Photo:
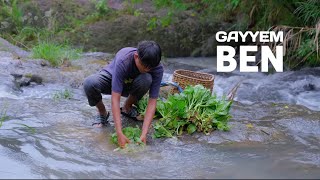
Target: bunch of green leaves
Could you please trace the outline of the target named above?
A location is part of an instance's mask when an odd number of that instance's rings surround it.
[[[163,118],[160,118],[158,122],[157,121],[153,127],[155,128],[154,137],[158,138],[163,137],[172,137],[175,135],[180,135],[182,134],[185,127],[186,126],[190,124],[185,120],[187,116],[186,112],[186,102],[184,99],[183,95],[179,94],[176,94],[172,96],[169,96],[167,100],[164,102],[160,100],[158,100],[157,105],[157,110],[158,114]]]
[[[148,98],[147,96],[143,96],[143,97],[142,99],[138,101],[137,105],[137,109],[139,113],[140,114],[144,116],[146,112],[146,110],[148,103]]]
[[[122,129],[123,134],[130,140],[130,143],[139,144],[143,144],[140,138],[142,132],[140,128],[137,125],[134,129],[134,127],[126,127]],[[111,137],[111,141],[115,144],[118,145],[118,138],[116,133],[113,133]]]
[[[231,117],[229,112],[233,101],[227,100],[225,96],[219,99],[216,95],[211,95],[211,91],[200,85],[195,86],[187,86],[183,92],[179,94],[170,95],[166,101],[162,101],[158,100],[157,107],[157,111],[161,117],[158,122],[155,123],[154,128],[155,130],[154,137],[158,138],[161,137],[172,137],[176,135],[180,135],[186,130],[190,135],[196,131],[203,132],[206,134],[208,134],[215,129],[229,131],[228,121]]]

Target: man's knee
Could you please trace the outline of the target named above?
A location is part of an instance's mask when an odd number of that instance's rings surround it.
[[[90,106],[95,106],[102,98],[100,90],[96,88],[98,81],[96,76],[94,75],[90,75],[92,76],[87,77],[84,81],[83,85],[84,91],[86,95]]]
[[[147,73],[143,73],[145,74],[140,74],[134,81],[131,89],[130,94],[137,97],[138,99],[138,100],[142,98],[143,95],[147,93],[147,92],[150,88],[152,82],[152,78],[151,74]]]
[[[139,86],[145,88],[143,89],[147,89],[147,91],[150,87],[152,82],[152,78],[151,74],[147,73],[143,73],[145,74],[140,74],[137,78]]]
[[[95,81],[96,81],[94,76],[92,75],[89,76],[84,80],[83,87],[86,94],[88,95],[94,88]]]

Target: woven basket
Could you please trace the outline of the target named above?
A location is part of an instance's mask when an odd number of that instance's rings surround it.
[[[208,89],[212,92],[214,84],[214,75],[212,75],[207,73],[203,73],[186,70],[178,69],[179,70],[175,70],[173,76],[173,80],[171,81],[178,83],[179,86],[183,89],[188,85],[195,85],[200,84],[204,86],[204,87]],[[171,92],[172,94],[177,93],[179,93],[178,89],[176,87],[172,87]]]

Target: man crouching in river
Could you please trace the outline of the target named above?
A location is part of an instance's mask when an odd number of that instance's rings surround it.
[[[139,43],[137,48],[130,47],[126,47],[118,51],[113,61],[97,73],[86,78],[84,82],[84,89],[90,106],[96,106],[98,113],[92,125],[95,126],[100,127],[108,124],[108,119],[110,114],[106,109],[103,103],[101,94],[111,94],[112,106],[112,111],[115,124],[118,141],[119,146],[123,148],[127,142],[129,144],[129,139],[123,134],[120,113],[133,119],[137,119],[138,113],[137,108],[132,104],[136,104],[149,90],[149,99],[140,138],[142,142],[146,143],[146,137],[156,109],[156,104],[159,93],[161,80],[163,75],[163,67],[161,63],[161,48],[155,41],[143,41]],[[127,97],[124,106],[120,109],[120,97],[122,96]]]

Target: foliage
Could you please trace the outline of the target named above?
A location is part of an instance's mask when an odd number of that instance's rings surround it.
[[[0,129],[2,126],[4,121],[8,120],[9,118],[9,116],[7,114],[7,108],[8,104],[6,102],[2,107],[0,113]],[[15,124],[20,125],[26,127],[31,133],[35,133],[36,131],[34,127],[31,127],[25,124],[21,123],[12,123]]]
[[[17,31],[22,27],[23,19],[23,14],[21,10],[19,9],[18,4],[18,0],[10,0],[12,1],[1,0],[0,3],[0,22],[2,23],[2,21],[6,22],[9,30],[10,28],[11,30],[16,32]],[[0,24],[2,25],[4,24]],[[1,26],[0,27],[1,29]]]
[[[108,12],[108,8],[106,4],[107,4],[107,1],[105,0],[98,0],[95,6],[97,11],[98,11],[99,16],[100,15],[104,15]]]
[[[148,97],[144,96],[143,96],[141,100],[138,101],[137,106],[138,113],[144,116],[146,112],[146,110],[148,103]]]
[[[223,22],[226,26],[225,31],[245,31],[249,30],[253,31],[270,29],[270,27],[279,26],[297,27],[301,29],[313,27],[317,24],[320,18],[320,0],[254,0],[226,0],[222,1],[202,0],[152,0],[151,2],[156,9],[156,13],[146,13],[148,20],[146,30],[152,31],[158,28],[176,30],[174,24],[181,22],[181,18],[192,18],[198,21],[204,26]],[[54,1],[51,9],[44,14],[28,15],[30,11],[24,7],[26,3],[33,2],[29,0],[22,1],[14,0],[0,0],[0,27],[1,37],[5,38],[14,44],[29,49],[41,42],[45,41],[59,43],[68,37],[68,33],[75,33],[85,25],[93,23],[102,19],[107,19],[109,20],[124,14],[128,14],[138,17],[144,14],[143,9],[138,9],[133,5],[144,2],[144,0],[124,0],[126,10],[121,10],[117,11],[109,8],[107,0],[91,0],[93,11],[89,13],[79,7],[79,3],[75,1]],[[320,65],[318,53],[318,45],[314,38],[317,37],[317,30],[303,33],[302,38],[297,48],[288,48],[285,59],[291,68],[306,65],[316,66]],[[85,42],[91,40],[85,37]],[[87,32],[86,32],[82,35],[87,36]]]
[[[275,0],[257,1],[250,1],[240,0],[240,2],[234,10],[238,14],[242,12],[248,17],[235,22],[234,30],[264,30],[268,29],[274,31],[283,31],[285,37],[284,42],[276,45],[284,45],[285,65],[286,63],[290,69],[296,69],[305,66],[320,66],[319,49],[319,38],[318,34],[320,26],[319,24],[320,16],[320,1],[316,0],[308,0],[304,1],[300,0],[287,0],[279,1]]]
[[[0,117],[0,126],[1,128],[4,121],[9,119],[9,118],[6,113],[7,113],[7,107],[5,106],[1,108]]]
[[[10,34],[4,33],[3,36],[9,40],[13,41],[13,44],[22,47],[27,50],[31,50],[33,46],[43,39],[51,39],[52,33],[46,29],[37,28],[29,26],[26,26],[19,30],[17,34],[13,34],[12,37]]]
[[[200,85],[195,86],[187,86],[183,92],[179,94],[170,95],[166,101],[158,100],[157,107],[157,111],[161,116],[158,122],[155,123],[154,128],[155,130],[154,137],[158,138],[161,137],[172,137],[176,135],[181,135],[183,131],[187,131],[190,135],[196,131],[203,132],[208,135],[214,129],[229,131],[228,120],[232,117],[229,113],[230,108],[232,104],[232,101],[226,100],[225,96],[218,100],[217,95],[211,95],[211,91],[207,89]]]
[[[15,124],[20,125],[26,128],[27,128],[27,130],[31,132],[33,135],[36,131],[36,129],[35,128],[22,123],[12,123]]]
[[[53,95],[53,99],[55,100],[62,99],[71,99],[73,96],[73,94],[71,90],[67,89],[65,89],[65,90],[57,92]]]
[[[317,23],[320,19],[320,1],[318,0],[309,0],[305,1],[297,2],[298,8],[293,12],[298,15],[298,16],[302,21],[305,25],[310,25],[312,26]]]
[[[107,15],[111,10],[107,5],[107,0],[92,0],[93,3],[95,7],[95,11],[90,15],[86,18],[85,17],[85,21],[97,21]]]
[[[79,58],[82,51],[83,50],[77,49],[72,49],[70,46],[66,45],[58,45],[54,43],[46,42],[41,42],[32,49],[33,58],[41,58],[47,60],[51,63],[52,66],[60,66],[66,60],[70,60]]]
[[[290,69],[300,68],[306,65],[309,66],[317,66],[320,64],[319,45],[320,22],[313,28],[301,27],[279,26],[275,26],[270,30],[277,31],[281,31],[285,32],[284,39],[283,43],[269,44],[274,50],[276,45],[282,45],[284,48],[284,53],[286,61]]]
[[[188,0],[184,1],[180,0],[153,0],[154,7],[158,10],[165,10],[166,13],[162,16],[152,16],[149,20],[147,30],[151,31],[159,27],[165,28],[173,24],[179,19],[175,18],[179,13],[184,13],[188,16],[195,16],[204,23],[217,23],[222,21],[231,23],[232,25],[225,31],[245,31],[249,30],[254,31],[258,31],[270,29],[270,27],[279,26],[299,27],[302,30],[316,25],[320,19],[320,0],[265,0],[261,1],[235,0],[218,1],[202,0]],[[313,40],[316,36],[315,30],[301,36],[300,45],[295,48],[288,48],[285,59],[285,63],[289,65],[290,68],[300,67],[304,65],[311,66],[318,66],[320,62],[318,54],[318,40]]]
[[[28,50],[44,41],[53,42],[57,44],[64,43],[64,41],[68,39],[67,35],[74,32],[81,27],[87,22],[87,16],[90,21],[90,19],[84,9],[79,8],[79,5],[76,1],[52,1],[49,11],[41,12],[36,1],[24,0],[26,1],[10,0],[0,0],[0,35],[12,43]],[[104,12],[102,2],[97,4],[97,14]],[[75,12],[74,8],[78,8],[77,10]],[[104,14],[100,16],[107,15]]]
[[[138,143],[139,144],[143,144],[143,143],[140,138],[142,130],[141,132],[141,130],[137,125],[134,129],[134,127],[126,127],[122,129],[123,134],[130,140],[130,143],[134,143],[134,144]],[[116,133],[113,133],[111,137],[111,141],[115,144],[118,145],[118,141],[117,137],[118,138]]]
[[[314,39],[306,38],[305,39],[301,44],[296,53],[296,55],[299,57],[297,58],[303,61],[301,62],[306,61],[306,62],[307,65],[313,67],[313,66],[317,66],[320,62],[319,54],[315,53],[318,52],[319,52],[319,50],[313,40]],[[298,64],[294,66],[293,67],[300,65]]]

